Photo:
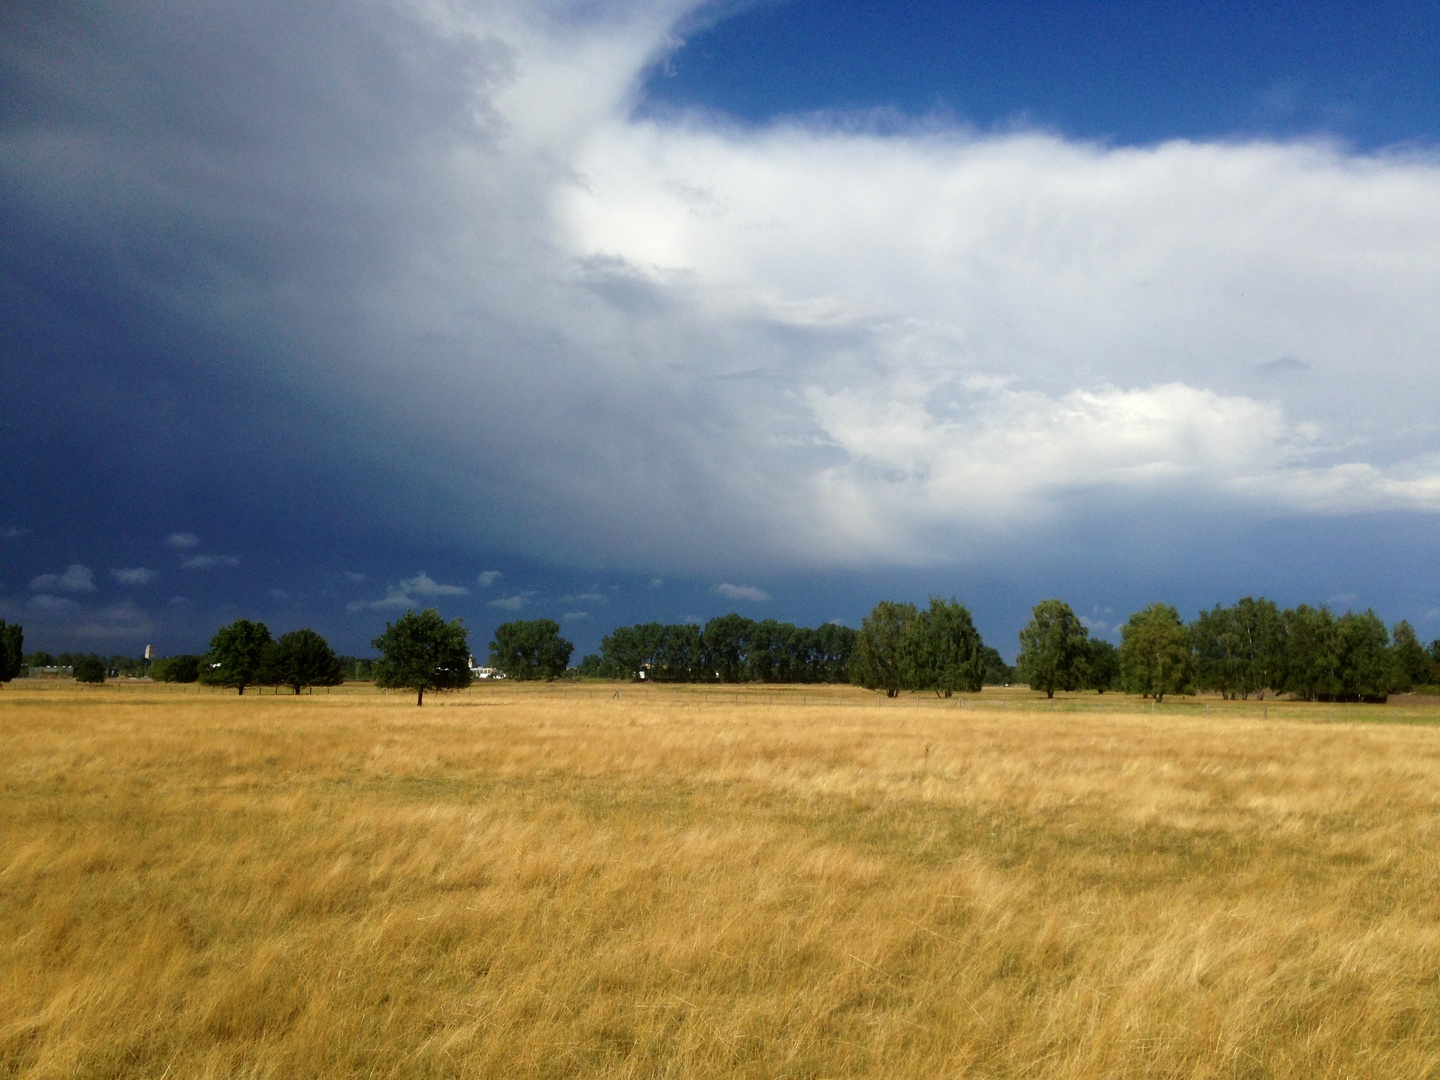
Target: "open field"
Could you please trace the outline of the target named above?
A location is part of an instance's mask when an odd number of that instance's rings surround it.
[[[426,701],[354,687],[297,698],[135,684],[94,689],[16,682],[0,695],[0,1077],[1440,1077],[1440,708],[1169,700],[1152,716],[1148,702],[1084,694],[1050,705],[1019,690],[951,701],[915,697],[887,703],[850,688],[642,689],[489,687]]]

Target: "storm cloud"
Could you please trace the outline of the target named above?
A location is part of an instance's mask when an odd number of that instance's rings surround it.
[[[53,458],[101,478],[93,495],[147,536],[168,538],[195,571],[258,562],[243,545],[497,552],[558,564],[727,577],[985,561],[1003,568],[1017,532],[1045,545],[1136,501],[1192,518],[1213,514],[1263,521],[1440,510],[1434,284],[1440,274],[1440,163],[1422,151],[1356,154],[1324,141],[1122,147],[938,123],[795,117],[757,130],[700,114],[640,118],[635,108],[646,73],[677,48],[696,10],[685,4],[13,5],[2,17],[5,118],[0,124],[6,348],[22,398],[53,402],[46,416],[4,408],[24,462]],[[422,574],[350,610],[396,610],[461,588]],[[518,612],[530,601],[518,584],[489,604]],[[722,586],[720,596],[759,602],[756,586]],[[105,627],[144,624],[115,609]]]

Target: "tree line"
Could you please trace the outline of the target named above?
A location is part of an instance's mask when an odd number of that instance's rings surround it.
[[[1228,607],[1217,605],[1186,624],[1173,606],[1156,603],[1132,614],[1122,627],[1119,647],[1093,635],[1069,605],[1058,599],[1041,601],[1019,634],[1020,651],[1013,669],[980,636],[968,609],[953,599],[932,597],[927,608],[893,600],[877,603],[857,631],[833,622],[811,629],[771,619],[756,621],[731,612],[699,625],[650,623],[617,628],[603,638],[600,652],[569,669],[573,646],[551,619],[519,620],[498,626],[488,652],[489,665],[516,679],[554,679],[565,675],[670,682],[852,683],[894,696],[905,690],[949,695],[999,683],[1023,682],[1036,691],[1119,690],[1155,698],[1204,690],[1239,699],[1285,694],[1309,701],[1383,701],[1391,693],[1440,684],[1440,639],[1423,645],[1405,620],[1389,628],[1370,610],[1337,615],[1325,606],[1281,609],[1272,601],[1246,597]],[[347,677],[370,678],[380,687],[414,689],[421,704],[425,692],[468,687],[473,674],[464,620],[443,620],[433,608],[398,619],[371,643],[382,655],[373,661],[338,657],[320,634],[305,628],[274,639],[265,624],[239,618],[218,631],[204,656],[173,656],[148,665],[152,679],[230,687],[287,685],[298,694],[307,687],[337,685]],[[16,677],[28,666],[70,666],[81,681],[104,681],[108,664],[93,654],[23,654],[23,628],[0,621],[0,684]]]
[[[1227,607],[1218,604],[1187,625],[1173,606],[1157,603],[1131,615],[1122,628],[1118,650],[1089,638],[1088,631],[1068,605],[1056,599],[1035,606],[1031,620],[1020,636],[1019,677],[1036,690],[1119,689],[1161,700],[1166,695],[1209,690],[1236,699],[1285,694],[1307,701],[1383,702],[1389,694],[1440,683],[1440,639],[1422,647],[1412,626],[1403,620],[1389,630],[1372,610],[1336,615],[1326,607],[1299,606],[1283,610],[1270,600],[1246,597]]]
[[[856,631],[830,622],[818,628],[799,627],[771,619],[755,621],[734,613],[710,619],[703,627],[692,624],[663,624],[656,622],[617,628],[602,639],[600,654],[585,656],[576,672],[580,676],[668,682],[726,682],[826,683],[848,681],[849,662],[856,640]]]

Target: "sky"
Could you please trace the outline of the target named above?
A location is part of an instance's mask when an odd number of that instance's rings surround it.
[[[555,617],[583,655],[616,625],[724,614],[856,626],[877,600],[956,596],[988,640],[1009,657],[1033,603],[1058,595],[1113,641],[1128,613],[1158,599],[1193,614],[1246,595],[1364,609],[1440,638],[1440,67],[1440,16],[1431,4],[904,4],[545,1],[201,4],[94,1],[5,5],[0,32],[0,618],[24,624],[28,649],[195,653],[231,618],[261,618],[277,633],[309,625],[354,655],[411,606],[466,618],[477,656],[501,621]]]

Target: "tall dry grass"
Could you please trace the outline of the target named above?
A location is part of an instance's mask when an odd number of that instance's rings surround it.
[[[1271,706],[1268,721],[1244,706],[1150,716],[1130,701],[1109,712],[1012,700],[874,708],[853,692],[743,693],[737,705],[688,693],[583,697],[484,691],[415,706],[399,696],[239,697],[171,690],[18,690],[0,694],[0,1075],[34,1077],[1416,1077],[1440,1075],[1440,730],[1422,726],[1328,723],[1324,712]]]

